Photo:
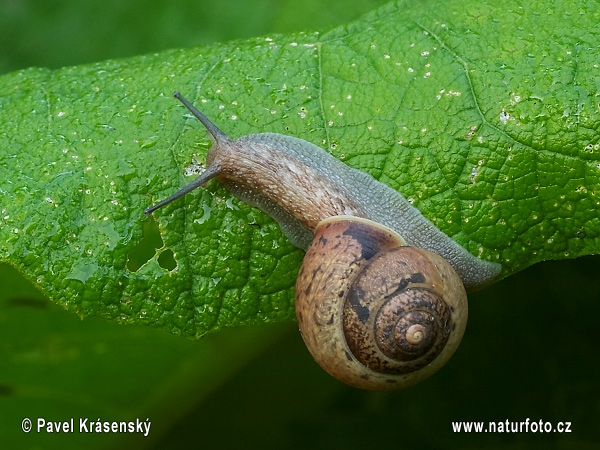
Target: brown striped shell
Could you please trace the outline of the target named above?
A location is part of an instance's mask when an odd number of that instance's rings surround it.
[[[322,221],[317,227],[314,238],[306,254],[296,283],[296,313],[303,339],[316,361],[332,375],[350,385],[366,389],[389,390],[411,385],[431,375],[447,361],[457,348],[465,329],[467,316],[467,298],[463,284],[453,268],[439,255],[422,249],[406,246],[404,239],[390,229],[369,220],[345,216],[337,216]]]

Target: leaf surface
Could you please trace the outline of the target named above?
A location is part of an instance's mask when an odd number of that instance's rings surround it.
[[[291,246],[271,219],[237,200],[215,182],[147,219],[142,210],[188,183],[182,171],[195,157],[202,162],[210,143],[202,128],[170,95],[179,89],[230,136],[269,131],[297,136],[321,146],[350,165],[367,172],[401,192],[437,226],[477,256],[503,264],[503,277],[544,259],[570,258],[600,252],[599,185],[600,173],[600,71],[598,61],[600,7],[596,2],[506,3],[434,0],[394,2],[332,32],[272,36],[55,70],[33,69],[0,76],[0,258],[18,268],[54,301],[82,315],[96,315],[127,323],[147,323],[193,337],[226,326],[293,318],[293,284],[303,253]]]

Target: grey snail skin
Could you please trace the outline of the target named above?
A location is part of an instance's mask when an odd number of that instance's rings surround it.
[[[465,329],[467,316],[467,289],[477,289],[491,282],[501,271],[501,265],[477,258],[438,229],[399,193],[365,173],[348,166],[315,145],[298,138],[272,133],[246,135],[234,140],[228,137],[176,91],[175,95],[205,127],[213,144],[206,157],[207,168],[198,178],[175,194],[145,210],[148,215],[215,178],[241,200],[264,211],[274,219],[294,245],[307,251],[296,284],[296,314],[302,336],[315,360],[332,375],[358,388],[388,390],[411,385],[432,374],[448,360],[459,344]]]

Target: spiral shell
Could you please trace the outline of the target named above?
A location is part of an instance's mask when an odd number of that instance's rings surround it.
[[[467,296],[461,280],[449,264],[438,255],[422,249],[406,246],[404,239],[391,230],[370,220],[344,216],[337,216],[322,221],[317,227],[314,239],[306,255],[296,283],[296,314],[303,339],[315,359],[326,371],[347,384],[366,389],[390,390],[414,384],[435,372],[448,360],[460,343],[466,325],[467,313]]]

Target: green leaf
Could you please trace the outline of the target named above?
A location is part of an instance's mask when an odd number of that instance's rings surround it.
[[[543,259],[571,258],[600,252],[599,185],[600,173],[600,69],[597,62],[599,7],[595,1],[510,4],[456,1],[394,2],[354,22],[324,34],[280,35],[56,70],[30,69],[0,77],[0,258],[18,268],[54,301],[83,316],[93,314],[125,323],[149,323],[183,335],[199,336],[224,326],[291,319],[294,278],[303,254],[289,244],[271,218],[239,202],[216,183],[194,193],[147,220],[142,210],[187,183],[183,171],[194,155],[202,162],[210,143],[202,129],[170,96],[177,88],[232,137],[266,131],[289,134],[309,140],[403,193],[437,226],[477,256],[502,263],[504,277]]]

